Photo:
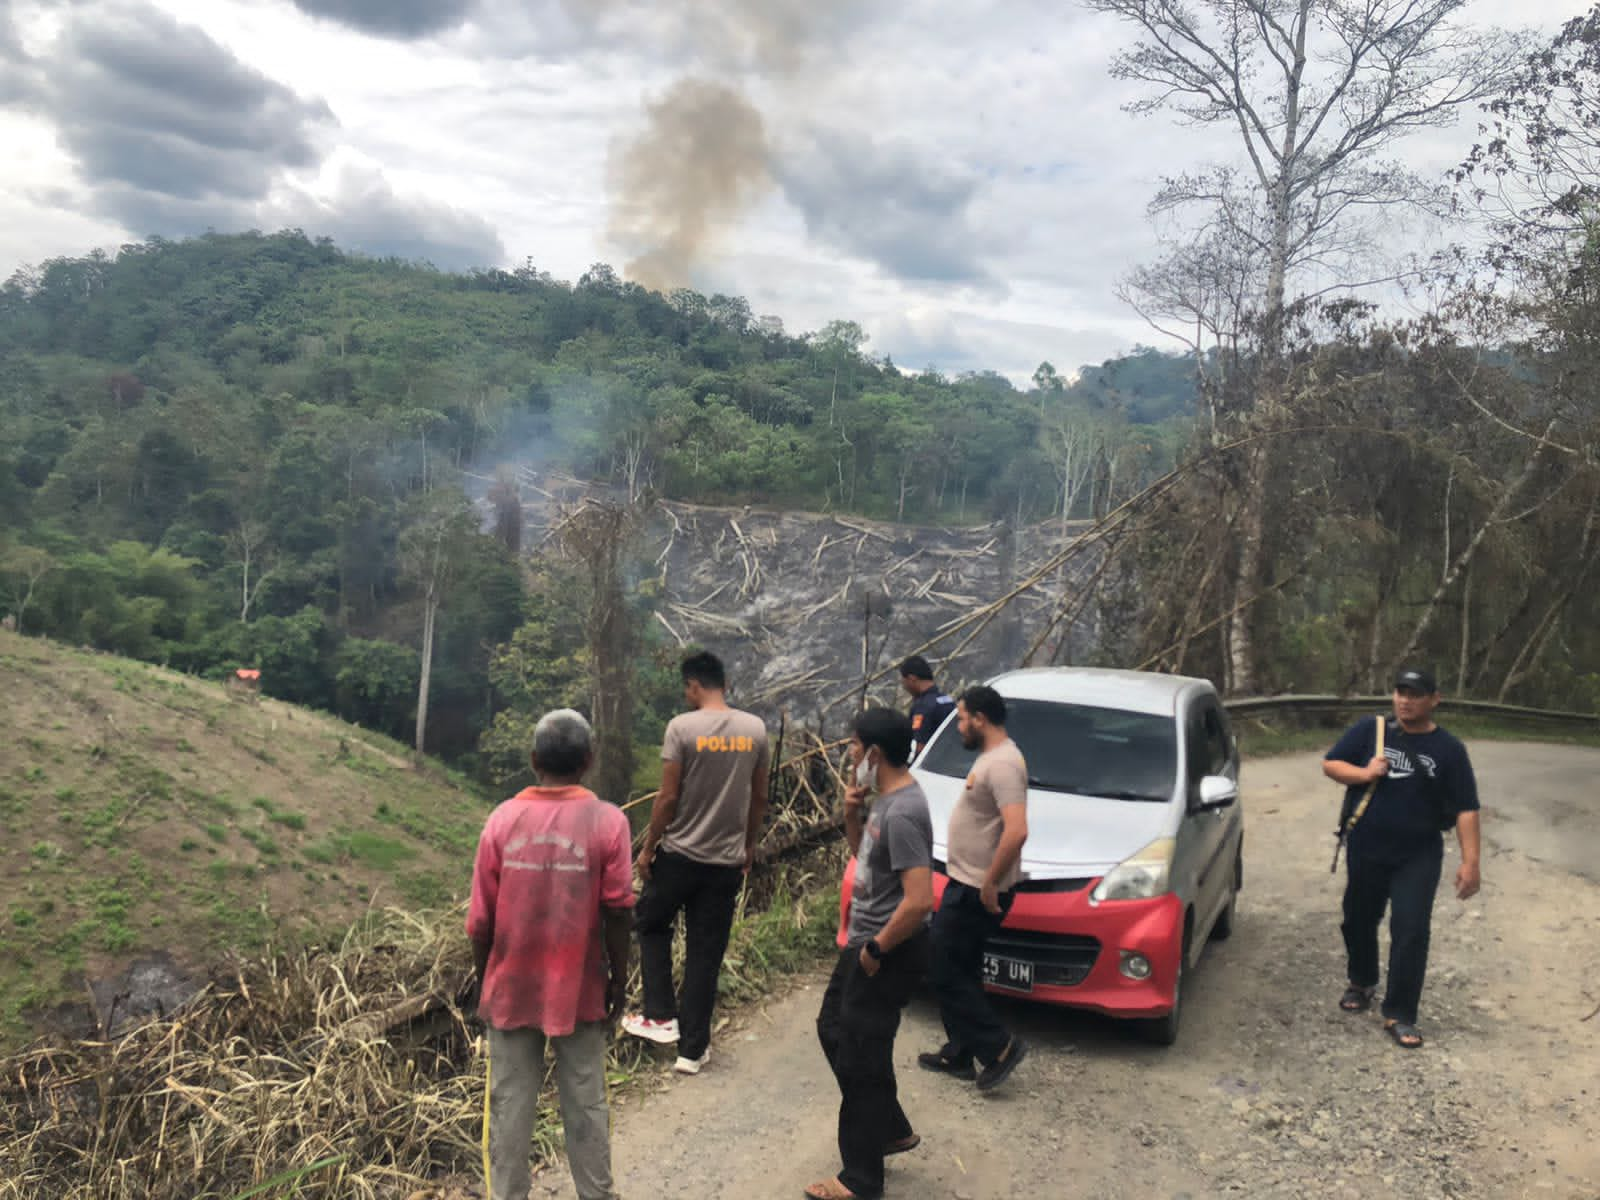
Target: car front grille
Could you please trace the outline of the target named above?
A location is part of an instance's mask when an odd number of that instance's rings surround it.
[[[1034,982],[1045,985],[1069,987],[1080,983],[1090,974],[1102,947],[1098,940],[1090,936],[1040,933],[1026,930],[1003,929],[986,940],[985,953],[1034,963]]]

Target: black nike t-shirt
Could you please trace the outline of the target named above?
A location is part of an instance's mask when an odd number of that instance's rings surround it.
[[[914,754],[918,754],[956,707],[954,699],[935,687],[926,690],[912,701],[910,712],[913,730]]]
[[[1348,836],[1351,854],[1400,858],[1439,842],[1442,821],[1479,808],[1475,778],[1467,750],[1460,740],[1440,727],[1426,734],[1408,734],[1393,720],[1386,722],[1384,755],[1389,765],[1389,774],[1380,779],[1370,804]],[[1329,752],[1326,758],[1364,767],[1376,754],[1375,719],[1366,719],[1349,728]],[[1351,812],[1368,785],[1348,789]]]

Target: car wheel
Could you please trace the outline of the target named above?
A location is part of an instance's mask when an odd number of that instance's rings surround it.
[[[1143,1020],[1139,1023],[1141,1032],[1145,1039],[1157,1045],[1169,1046],[1175,1043],[1178,1035],[1184,994],[1188,960],[1190,953],[1190,931],[1186,928],[1173,990],[1173,1006],[1169,1013],[1162,1017]]]
[[[1236,860],[1233,882],[1226,905],[1217,918],[1210,933],[1211,940],[1218,941],[1225,940],[1231,936],[1234,928],[1236,905],[1242,877],[1242,857]]]

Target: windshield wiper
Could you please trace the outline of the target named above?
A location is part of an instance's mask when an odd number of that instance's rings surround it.
[[[1089,797],[1142,802],[1165,802],[1169,797],[1128,790],[1093,790],[1080,793]]]
[[[1078,791],[1071,786],[1058,783],[1030,776],[1028,780],[1029,787],[1036,788],[1040,790],[1069,793]]]
[[[1169,797],[1151,795],[1147,793],[1127,790],[1083,788],[1071,785],[1052,782],[1030,777],[1028,786],[1048,791],[1068,793],[1094,798],[1144,802],[1165,802]]]

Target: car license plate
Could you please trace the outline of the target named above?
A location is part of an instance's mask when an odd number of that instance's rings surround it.
[[[1018,992],[1032,992],[1034,980],[1034,963],[990,954],[984,954],[984,984]]]

